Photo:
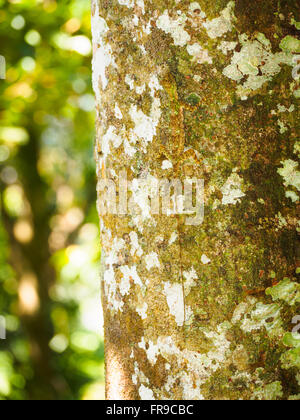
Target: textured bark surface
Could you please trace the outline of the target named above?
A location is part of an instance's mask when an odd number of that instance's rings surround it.
[[[151,184],[151,179],[193,176],[205,180],[205,219],[201,226],[186,226],[183,217],[151,216],[143,193],[136,191],[132,196],[137,207],[134,215],[101,217],[103,260],[103,301],[105,316],[107,399],[300,399],[300,336],[292,333],[294,317],[300,314],[298,219],[300,180],[299,165],[299,109],[300,87],[297,78],[297,56],[300,52],[299,29],[300,4],[294,0],[235,0],[164,1],[158,0],[93,0],[92,19],[94,48],[93,79],[97,102],[97,136],[96,155],[99,179],[110,179],[118,183],[118,173],[127,170],[128,180],[143,179]],[[99,209],[102,198],[99,190]]]

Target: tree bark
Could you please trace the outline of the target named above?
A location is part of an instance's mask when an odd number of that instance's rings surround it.
[[[94,49],[93,80],[97,104],[97,132],[96,151],[98,186],[98,206],[101,222],[103,271],[102,280],[106,351],[106,386],[108,399],[267,400],[300,399],[300,338],[295,323],[300,312],[298,220],[300,180],[299,165],[299,82],[297,61],[300,53],[299,28],[300,3],[291,0],[219,1],[101,0],[94,0],[92,6],[92,24]],[[184,214],[151,214],[147,198],[154,179],[177,179],[183,182],[188,177],[205,181],[205,214],[203,224],[189,225]],[[103,214],[104,198],[103,181],[116,185],[117,198],[125,200],[119,180],[122,171],[126,171],[128,182],[133,182],[127,195],[136,209],[126,214]],[[137,180],[143,180],[143,188],[137,187]]]

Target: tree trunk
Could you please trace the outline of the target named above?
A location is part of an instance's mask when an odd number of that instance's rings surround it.
[[[300,336],[297,332],[300,312],[299,255],[297,210],[299,206],[300,175],[298,164],[299,152],[299,65],[299,3],[292,0],[187,1],[133,0],[93,0],[92,23],[94,49],[93,80],[97,104],[97,135],[96,150],[98,185],[98,206],[101,222],[103,261],[103,302],[105,321],[107,399],[133,399],[257,400],[300,399]],[[178,203],[167,211],[159,211],[148,199],[156,188],[156,180],[176,180],[183,184],[187,178],[204,180],[204,217],[192,218],[180,212],[181,195],[175,182],[169,188]],[[203,185],[200,180],[194,187],[194,192]],[[128,197],[124,193],[128,177]]]

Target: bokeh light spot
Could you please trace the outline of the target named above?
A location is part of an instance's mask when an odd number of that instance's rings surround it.
[[[12,29],[19,30],[23,29],[26,23],[24,17],[21,15],[16,15],[11,22]]]

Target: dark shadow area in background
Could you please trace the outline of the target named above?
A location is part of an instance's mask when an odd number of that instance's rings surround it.
[[[91,82],[90,1],[77,0],[20,0],[0,1],[0,54],[6,58],[6,80],[0,80],[0,177],[1,209],[0,232],[0,315],[6,317],[7,339],[0,341],[0,399],[103,399],[103,347],[100,302],[99,267],[100,256],[98,222],[95,206],[95,168],[93,156],[94,121],[94,103]]]

